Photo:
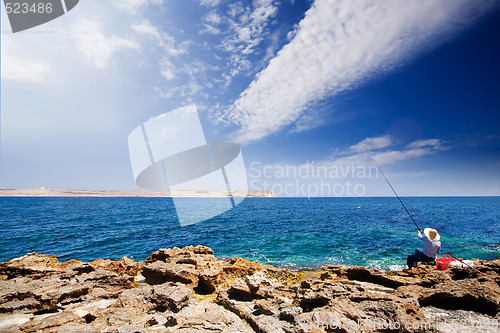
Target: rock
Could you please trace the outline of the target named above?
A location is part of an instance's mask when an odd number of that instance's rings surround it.
[[[337,266],[332,266],[326,265],[321,267],[322,269],[334,274],[339,277],[343,277],[351,280],[375,283],[386,287],[395,288],[405,285],[409,284],[408,280],[397,276],[392,276],[376,270],[360,266],[354,266],[348,267],[343,265]]]
[[[207,269],[200,272],[199,277],[198,284],[196,288],[196,292],[202,294],[208,294],[212,293],[216,291],[218,287],[218,285],[222,283],[223,279],[222,280],[223,271],[222,267],[215,267]]]
[[[225,273],[223,269],[224,264],[215,257],[212,250],[203,246],[199,245],[195,247],[189,246],[184,248],[162,249],[158,250],[146,259],[146,263],[142,268],[142,274],[147,284],[161,284],[167,282],[178,282],[189,285],[197,292],[201,294],[210,294],[216,291],[218,286],[224,279]]]
[[[18,300],[17,299],[1,303],[0,306],[0,313],[14,313],[12,312],[30,313],[37,309],[41,309],[41,303],[32,298],[26,298],[28,299]]]
[[[295,322],[297,316],[301,314],[303,311],[304,310],[300,307],[295,306],[295,307],[286,308],[281,311],[279,316],[280,320],[284,320],[290,322]]]
[[[118,333],[142,333],[145,331],[144,328],[135,325],[127,324],[128,325],[124,325],[118,328]]]
[[[162,301],[160,305],[159,302],[153,293],[153,287],[145,287],[143,288],[135,288],[122,291],[118,296],[118,302],[120,303],[120,307],[127,308],[132,308],[142,311],[140,312],[150,313],[154,309],[159,306],[164,306]]]
[[[255,294],[261,285],[267,286],[270,286],[271,284],[266,278],[264,275],[263,271],[259,271],[251,275],[247,275],[245,278],[245,281],[249,288]]]
[[[48,289],[37,290],[35,293],[35,297],[40,300],[43,304],[47,304],[50,309],[56,308],[58,305],[62,305],[74,302],[80,301],[84,295],[87,295],[90,289],[90,284],[83,283],[85,284],[68,284],[64,285],[60,284],[59,285],[55,284],[53,289]]]
[[[486,262],[484,262],[476,267],[479,271],[483,271],[484,273],[488,273],[489,271],[493,272],[497,275],[500,275],[500,259],[497,259],[492,261]]]
[[[168,327],[172,326],[177,325],[177,319],[172,315],[166,315],[162,313],[154,313],[154,314],[150,316],[146,322],[146,327],[157,326],[161,326]]]
[[[202,245],[197,245],[196,247],[190,246],[183,248],[179,248],[175,247],[171,249],[161,249],[157,251],[152,254],[147,258],[146,257],[145,263],[152,263],[156,261],[160,261],[167,262],[172,258],[178,258],[182,257],[189,258],[198,255],[206,255],[208,256],[213,254],[213,250],[209,248]]]
[[[46,317],[39,318],[35,317],[31,320],[20,326],[20,330],[28,332],[34,332],[50,328],[57,327],[61,326],[70,322],[80,324],[84,324],[84,320],[77,315],[74,311],[66,310]]]
[[[500,285],[491,281],[486,281],[480,282],[476,279],[468,279],[464,280],[454,281],[438,284],[429,289],[423,289],[418,297],[418,300],[421,306],[432,306],[445,309],[454,310],[468,310],[489,315],[493,317],[500,311]]]
[[[11,261],[0,264],[0,274],[5,276],[9,279],[16,277],[22,276],[35,278],[52,274],[58,272],[60,263],[54,255],[50,256],[37,254],[33,252],[22,257],[11,260]]]
[[[137,275],[144,263],[139,263],[135,261],[124,256],[123,258],[118,261],[112,261],[108,259],[104,260],[103,259],[99,259],[89,263],[89,265],[98,268],[102,268],[116,273],[119,275],[128,275],[133,276]]]
[[[233,298],[245,300],[248,299],[252,299],[252,292],[248,285],[245,281],[241,279],[237,279],[231,286],[227,291],[229,295]]]
[[[17,313],[19,314],[0,314],[0,332],[20,332],[18,327],[29,321],[33,316],[32,314],[21,314]]]
[[[161,261],[166,262],[167,259],[172,257],[173,256],[173,252],[174,250],[179,248],[175,248],[171,249],[160,249],[156,251],[148,257],[146,258],[145,263],[147,264],[152,263],[157,261]]]
[[[66,265],[66,269],[69,269],[73,271],[75,276],[76,275],[77,275],[85,273],[89,273],[93,271],[95,271],[95,269],[92,265],[88,263],[83,263],[78,261],[76,262],[71,262]]]
[[[106,270],[101,268],[97,268],[96,270],[89,273],[85,273],[77,276],[75,280],[79,283],[88,283],[93,286],[106,286],[106,291],[116,293],[123,289],[128,289],[134,287],[134,277],[126,275],[121,276],[114,272]]]
[[[274,315],[279,313],[279,311],[278,307],[276,303],[270,300],[262,299],[258,299],[254,302],[256,309],[257,310],[259,314],[270,315]]]
[[[165,283],[166,282],[178,282],[182,283],[187,284],[197,285],[199,273],[190,267],[189,268],[184,265],[173,264],[169,264],[159,261],[157,261],[150,264],[143,266],[142,274],[145,278],[145,282],[152,285]]]
[[[425,307],[420,309],[427,319],[438,332],[443,333],[453,333],[458,332],[463,333],[492,332],[498,332],[500,329],[500,320],[484,315],[482,315],[472,311],[456,310],[446,310],[433,307]]]
[[[149,299],[155,304],[157,305],[157,309],[161,311],[168,309],[174,312],[178,312],[179,311],[188,304],[192,293],[190,289],[183,285],[167,284],[161,284],[163,285],[154,286],[152,290],[152,294]]]
[[[431,271],[424,276],[419,284],[425,287],[430,287],[435,285],[438,284],[447,282],[452,281],[452,278],[449,272],[450,271],[444,271],[434,270],[436,271]]]
[[[93,327],[90,327],[86,324],[85,324],[70,322],[71,323],[64,324],[58,327],[54,330],[55,329],[50,329],[47,331],[51,332],[55,332],[74,333],[98,333],[102,332],[98,329]]]
[[[199,332],[249,333],[254,332],[243,320],[233,313],[213,303],[204,302],[197,304],[193,304],[185,308],[178,313],[177,318],[178,323],[176,325],[169,328],[168,332],[190,333]]]
[[[332,311],[321,310],[317,309],[308,317],[304,317],[300,319],[299,324],[303,329],[306,328],[311,331],[315,330],[318,332],[359,332],[358,328],[359,328],[358,322],[353,320],[338,312]],[[307,320],[304,318],[308,318]]]

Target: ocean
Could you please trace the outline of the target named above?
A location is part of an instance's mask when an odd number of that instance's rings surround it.
[[[190,226],[180,227],[171,198],[3,197],[0,201],[0,261],[6,261],[33,252],[59,256],[60,261],[74,259],[89,261],[99,258],[121,259],[124,255],[140,262],[157,249],[201,244],[213,248],[217,257],[226,258],[237,256],[267,264],[294,269],[314,268],[324,264],[360,265],[382,269],[398,269],[405,266],[406,256],[422,246],[413,223],[395,197],[372,198],[247,198],[236,208],[209,220]],[[448,253],[464,259],[474,258],[492,260],[500,257],[500,197],[409,197],[402,198],[420,228],[431,227],[437,229],[441,235],[442,247],[441,255]],[[211,198],[184,198],[188,203],[192,202],[193,212],[196,215],[198,201],[218,200]]]

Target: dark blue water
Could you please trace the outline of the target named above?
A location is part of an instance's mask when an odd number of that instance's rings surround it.
[[[168,198],[0,198],[0,261],[5,261],[32,252],[57,255],[60,260],[77,259],[86,261],[102,258],[118,259],[125,256],[141,261],[157,249],[201,244],[211,247],[219,257],[238,256],[281,267],[314,267],[324,264],[343,264],[390,268],[404,267],[406,255],[422,246],[413,224],[396,198],[248,198],[233,210],[205,222],[185,227],[179,227],[172,200]],[[421,228],[434,227],[441,233],[442,254],[449,253],[462,258],[497,259],[500,255],[500,201],[499,197],[402,198]],[[193,202],[193,211],[196,212],[196,203],[200,200],[210,201],[218,199],[185,198]]]

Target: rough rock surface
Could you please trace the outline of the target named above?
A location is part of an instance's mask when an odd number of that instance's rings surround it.
[[[47,256],[34,253],[0,264],[0,332],[241,332],[298,333],[343,332],[500,332],[500,260],[475,263],[482,274],[474,270],[455,268],[440,272],[429,266],[421,265],[409,272],[383,272],[358,266],[323,266],[316,271],[294,272],[265,265],[239,258],[224,261],[217,259],[209,248],[200,245],[195,247],[160,249],[147,258],[144,263],[139,263],[125,257],[118,261],[100,259],[89,263],[72,260],[60,263],[55,256]]]

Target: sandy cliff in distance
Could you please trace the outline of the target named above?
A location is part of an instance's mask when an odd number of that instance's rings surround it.
[[[41,188],[39,189],[0,189],[0,197],[227,197],[228,195],[227,191],[214,191],[192,190],[162,191],[122,191],[118,190],[114,191],[94,190],[72,190],[50,189]],[[277,197],[272,191],[260,191],[250,190],[246,196],[249,197]],[[232,195],[236,197],[240,197],[244,194],[238,191],[233,191]]]
[[[217,332],[236,333],[249,332],[285,333],[356,332],[498,332],[500,324],[500,260],[476,262],[478,268],[484,275],[473,270],[456,268],[438,272],[434,267],[421,265],[410,272],[383,272],[358,266],[323,266],[316,271],[296,272],[265,265],[239,258],[223,261],[215,257],[211,249],[200,245],[182,248],[162,249],[151,254],[142,264],[125,257],[118,261],[100,259],[88,263],[72,260],[60,264],[55,256],[32,254],[0,264],[0,332]]]

